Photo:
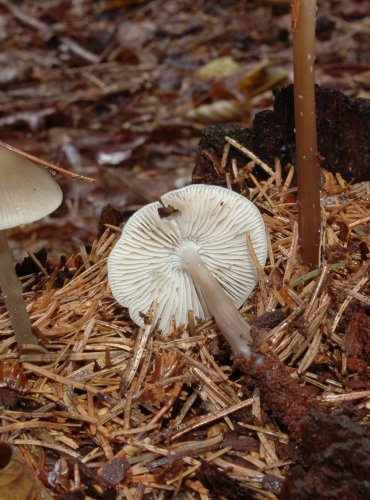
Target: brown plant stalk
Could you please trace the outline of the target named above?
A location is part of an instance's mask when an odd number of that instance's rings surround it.
[[[32,327],[23,298],[22,291],[22,285],[17,276],[15,271],[11,253],[9,248],[5,230],[0,230],[0,262],[1,266],[0,277],[0,291],[2,291],[14,332],[16,340],[22,351],[26,345],[33,346],[37,351],[38,341],[32,331]]]
[[[317,146],[314,67],[315,30],[316,8],[316,0],[295,0],[293,7],[293,55],[294,77],[294,98],[298,189],[299,246],[302,263],[311,268],[318,268],[319,260],[321,218],[320,213],[320,176]]]

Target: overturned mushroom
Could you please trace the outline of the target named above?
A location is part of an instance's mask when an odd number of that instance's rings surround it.
[[[37,348],[37,339],[33,333],[30,320],[26,309],[22,294],[22,286],[15,272],[13,260],[8,244],[6,230],[22,224],[33,222],[49,214],[59,206],[62,200],[62,192],[59,186],[49,174],[45,168],[38,166],[16,153],[0,145],[0,286],[9,314],[16,340],[20,349],[25,350],[28,344],[33,350]]]
[[[172,318],[178,324],[187,322],[187,313],[190,308],[197,317],[202,319],[211,314],[236,354],[250,357],[250,327],[238,310],[252,291],[257,281],[257,273],[246,244],[246,233],[249,233],[256,255],[262,266],[265,262],[267,247],[263,220],[256,206],[241,195],[222,187],[203,185],[193,185],[165,194],[162,198],[162,205],[170,207],[169,214],[162,214],[161,204],[157,202],[147,205],[134,214],[125,226],[123,233],[110,255],[108,261],[109,282],[114,296],[119,303],[129,308],[130,317],[139,325],[143,325],[142,312],[146,312],[154,299],[158,300],[154,321],[159,320],[160,329],[165,332]]]

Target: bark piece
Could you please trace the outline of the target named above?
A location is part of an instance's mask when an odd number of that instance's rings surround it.
[[[370,441],[368,429],[364,426],[350,422],[343,418],[332,416],[328,417],[315,413],[302,424],[302,444],[300,448],[301,464],[293,467],[290,472],[281,492],[280,499],[284,500],[293,498],[297,500],[310,498],[331,499],[335,498],[358,499],[370,497]]]
[[[349,98],[340,92],[333,89],[327,89],[316,86],[316,103],[318,146],[319,154],[324,158],[322,166],[334,173],[339,172],[345,179],[359,182],[369,180],[370,164],[370,144],[369,140],[370,120],[370,100],[358,98]],[[294,111],[293,100],[293,84],[283,88],[279,88],[274,91],[275,100],[273,110],[260,112],[256,115],[253,125],[255,152],[262,160],[269,164],[273,164],[274,156],[279,157],[283,163],[290,162],[295,163]]]
[[[225,135],[235,140],[241,145],[251,149],[253,145],[252,133],[248,128],[237,125],[219,125],[206,127],[202,132],[197,154],[196,163],[192,175],[192,183],[211,184],[226,187],[226,181],[225,172],[221,166],[221,161],[226,143]],[[232,158],[236,160],[238,168],[245,166],[249,158],[232,148],[230,148],[226,170],[226,172],[231,173],[230,167]]]

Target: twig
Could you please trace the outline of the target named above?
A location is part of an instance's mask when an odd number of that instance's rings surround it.
[[[254,161],[267,173],[271,176],[275,175],[274,171],[265,163],[246,147],[241,145],[235,140],[227,136],[225,136],[225,140],[239,151],[243,153],[245,156],[250,158]]]
[[[338,402],[354,400],[359,399],[366,398],[370,397],[370,391],[358,391],[360,392],[355,392],[344,394],[327,394],[322,396],[322,400],[328,402]]]
[[[23,369],[28,370],[58,382],[65,385],[75,387],[73,388],[88,391],[107,402],[111,404],[115,403],[114,399],[109,396],[103,394],[99,391],[93,387],[88,384],[81,383],[75,380],[58,375],[38,366],[28,363],[23,363]]]
[[[349,296],[344,301],[340,307],[333,321],[331,332],[334,333],[342,315],[344,311],[351,301],[353,297]],[[368,277],[364,276],[357,284],[353,289],[352,292],[356,292],[355,293],[359,292],[363,285],[364,286],[368,281]]]
[[[70,177],[74,180],[80,180],[91,183],[95,183],[95,179],[94,179],[78,174],[72,172],[64,169],[46,161],[36,157],[30,154],[20,150],[19,149],[0,140],[0,145],[1,145],[21,155],[35,163],[39,164],[64,175]]]

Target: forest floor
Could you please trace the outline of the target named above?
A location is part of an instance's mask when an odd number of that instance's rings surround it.
[[[311,273],[299,263],[297,249],[297,218],[293,168],[275,161],[265,178],[250,176],[259,165],[246,160],[245,192],[261,209],[268,232],[269,254],[266,266],[259,274],[259,284],[241,312],[264,334],[261,348],[267,359],[260,369],[234,359],[211,319],[198,323],[190,316],[189,327],[173,328],[166,337],[135,327],[125,310],[111,297],[106,274],[106,259],[120,232],[119,224],[144,204],[156,200],[167,191],[190,183],[203,127],[216,123],[237,122],[251,126],[256,113],[273,106],[272,84],[292,82],[292,61],[289,2],[254,1],[102,0],[98,2],[58,0],[13,2],[0,0],[1,43],[0,100],[1,140],[34,155],[96,180],[95,185],[57,176],[65,195],[63,204],[50,218],[9,232],[17,261],[29,256],[18,268],[34,329],[51,354],[49,360],[24,355],[21,365],[5,308],[0,302],[0,334],[3,338],[0,356],[1,437],[17,447],[50,493],[59,498],[237,498],[365,498],[369,496],[370,444],[369,433],[370,385],[368,361],[370,357],[368,265],[369,186],[324,170],[322,198],[324,267]],[[369,24],[365,1],[318,1],[316,78],[319,85],[337,89],[349,97],[370,98]],[[225,176],[225,183],[239,184],[241,170]],[[109,204],[114,208],[101,217],[102,209]]]

